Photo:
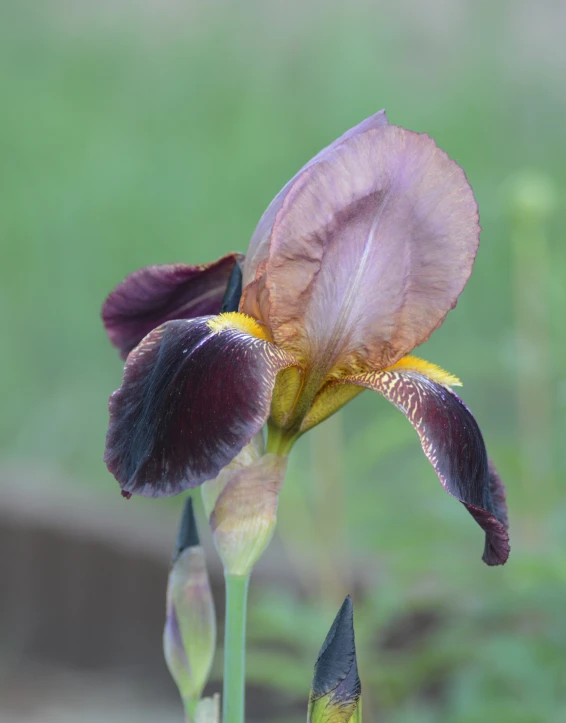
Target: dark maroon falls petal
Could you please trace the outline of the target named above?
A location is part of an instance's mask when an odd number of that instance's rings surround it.
[[[489,462],[483,438],[477,423],[469,410],[453,391],[418,372],[390,370],[351,377],[349,381],[378,391],[404,413],[418,433],[424,453],[431,463],[445,490],[463,504],[485,532],[485,545],[483,560],[489,565],[497,565],[506,563],[510,551],[504,486],[493,465]]]
[[[195,266],[176,264],[149,266],[132,273],[109,294],[102,308],[102,319],[112,344],[118,348],[123,358],[152,330],[166,321],[178,319],[190,319],[219,313],[235,267],[239,267],[245,257],[241,254],[231,253],[210,264]]]
[[[154,330],[130,354],[126,363],[122,385],[110,398],[110,422],[107,438],[105,460],[109,469],[119,482],[124,493],[156,497],[173,495],[215,477],[239,452],[264,425],[269,415],[272,391],[278,371],[290,365],[293,359],[272,344],[231,327],[215,332],[209,326],[209,318],[168,322]]]

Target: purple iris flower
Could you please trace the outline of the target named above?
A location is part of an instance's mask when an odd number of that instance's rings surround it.
[[[482,435],[470,411],[452,390],[460,381],[438,367],[409,354],[438,328],[457,301],[471,273],[479,242],[478,210],[473,193],[462,169],[427,136],[389,124],[383,110],[351,129],[306,164],[272,201],[258,224],[245,255],[231,254],[208,266],[171,265],[147,267],[127,277],[106,299],[102,316],[111,340],[127,358],[122,385],[111,397],[106,462],[126,495],[170,496],[216,477],[267,423],[269,432],[267,451],[286,455],[295,440],[365,389],[372,389],[391,401],[410,421],[445,490],[464,504],[486,535],[483,560],[490,565],[505,563],[509,553],[504,486],[488,457]]]

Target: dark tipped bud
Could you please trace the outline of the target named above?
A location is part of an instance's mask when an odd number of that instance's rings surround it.
[[[316,662],[309,704],[309,713],[308,722],[313,723],[351,723],[361,720],[361,686],[357,666],[353,618],[353,605],[349,595],[341,607],[326,637]]]
[[[329,631],[321,649],[316,663],[312,689],[314,697],[319,697],[326,694],[335,688],[348,674],[353,666],[356,666],[356,657],[353,620],[353,605],[349,595],[342,605]]]
[[[221,313],[232,312],[237,312],[239,309],[239,304],[242,293],[242,271],[238,262],[236,262],[231,273],[221,306]]]
[[[216,626],[215,613],[204,553],[199,541],[191,499],[188,497],[182,518],[173,563],[168,580],[166,620],[163,640],[165,660],[178,688],[189,718],[193,722],[198,702],[209,676],[216,643]]]
[[[194,515],[192,497],[188,495],[186,502],[178,534],[175,552],[173,560],[175,561],[185,549],[199,546],[200,544],[197,527]]]

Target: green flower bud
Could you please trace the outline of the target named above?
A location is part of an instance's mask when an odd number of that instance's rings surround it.
[[[313,682],[309,700],[308,723],[361,723],[361,684],[358,674],[353,623],[353,605],[350,597],[348,596],[339,611],[322,646],[315,666]]]
[[[248,576],[268,545],[274,533],[279,495],[286,469],[287,457],[275,454],[263,454],[263,440],[257,436],[215,479],[202,485],[203,504],[209,519],[214,541],[227,575],[234,576]]]
[[[200,545],[190,496],[185,507],[167,589],[166,620],[163,641],[165,659],[170,672],[177,685],[187,713],[193,722],[196,706],[209,676],[216,644],[216,623],[214,607],[203,549]]]

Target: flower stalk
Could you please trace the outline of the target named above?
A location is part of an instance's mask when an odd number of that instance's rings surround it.
[[[245,576],[225,575],[226,589],[226,604],[223,695],[224,704],[223,713],[223,723],[243,723],[245,714],[245,656],[246,634],[247,600],[249,581],[249,575]]]
[[[245,711],[245,653],[247,597],[250,575],[255,565],[267,547],[274,533],[279,496],[285,473],[287,460],[286,456],[264,452],[263,436],[259,433],[216,478],[202,485],[202,495],[204,507],[209,520],[215,545],[224,566],[226,593],[223,700],[223,723],[243,723]]]

